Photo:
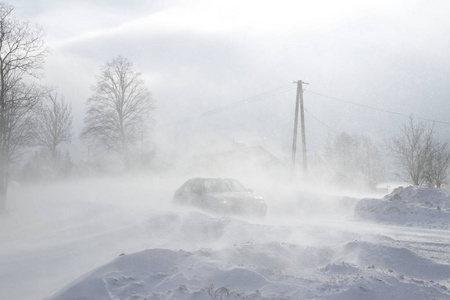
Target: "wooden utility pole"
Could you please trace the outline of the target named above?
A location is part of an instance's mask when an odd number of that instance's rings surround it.
[[[306,148],[305,125],[304,116],[303,93],[303,84],[308,84],[300,80],[293,83],[297,83],[296,105],[295,112],[294,131],[292,151],[291,177],[294,178],[295,174],[296,147],[297,141],[298,116],[299,109],[300,107],[301,121],[302,146],[303,162],[303,171],[306,176],[307,172],[307,161]]]

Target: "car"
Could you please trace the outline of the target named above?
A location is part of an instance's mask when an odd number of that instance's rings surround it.
[[[174,203],[193,206],[205,211],[211,212],[224,215],[232,214],[239,215],[251,215],[261,217],[265,217],[267,210],[267,205],[263,198],[253,194],[252,190],[245,188],[241,183],[234,179],[228,178],[191,178],[184,183],[174,194]]]

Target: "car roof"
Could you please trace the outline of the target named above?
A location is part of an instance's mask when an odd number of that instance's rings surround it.
[[[196,178],[192,178],[187,181],[191,181],[198,180],[200,181],[209,180],[237,180],[233,178],[229,178],[213,177],[194,177]]]

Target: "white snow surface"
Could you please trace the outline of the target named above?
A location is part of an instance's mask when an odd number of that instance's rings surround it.
[[[0,219],[0,299],[78,299],[318,299],[450,299],[450,266],[449,195],[441,190],[418,188],[401,188],[382,198],[359,198],[323,188],[318,191],[286,188],[269,184],[250,187],[261,192],[269,205],[269,214],[263,219],[210,215],[200,211],[171,205],[173,192],[183,182],[175,180],[169,182],[152,178],[119,178],[87,180],[37,186],[13,187],[7,216]],[[388,209],[385,203],[395,203],[396,210]],[[396,220],[393,211],[401,218]]]
[[[379,222],[412,226],[420,226],[425,227],[450,229],[450,192],[442,189],[434,188],[424,188],[413,186],[407,187],[398,187],[391,193],[380,199],[363,199],[359,201],[355,209],[355,215],[357,218]]]

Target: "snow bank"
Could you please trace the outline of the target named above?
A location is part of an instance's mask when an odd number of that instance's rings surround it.
[[[209,215],[199,211],[173,206],[171,200],[177,182],[158,188],[159,184],[142,179],[129,182],[121,179],[116,181],[75,182],[57,186],[36,186],[18,190],[11,216],[0,221],[3,229],[0,234],[0,299],[41,299],[47,295],[47,300],[132,299],[331,299],[359,300],[364,299],[450,299],[450,231],[443,229],[443,223],[433,223],[436,228],[426,228],[367,223],[350,218],[355,204],[354,199],[347,200],[333,195],[285,193],[271,202],[271,211],[265,219],[237,218]],[[402,211],[406,204],[424,207],[434,212],[448,212],[448,198],[444,191],[442,197],[432,193],[440,191],[408,188],[377,201],[400,202]],[[422,214],[407,219],[430,224],[434,219]],[[433,209],[419,199],[428,197]]]
[[[409,299],[449,299],[448,278],[450,271],[450,265],[437,263],[430,259],[424,258],[410,250],[392,244],[387,240],[379,240],[375,242],[361,241],[354,241],[347,244],[342,248],[342,262],[329,265],[322,270],[329,283],[333,288],[328,290],[325,297],[318,299],[347,299]]]
[[[208,250],[200,250],[192,252],[163,249],[152,249],[133,254],[121,256],[112,262],[92,272],[53,296],[51,300],[66,299],[94,299],[98,300],[109,299],[221,299],[225,296],[229,299],[241,299],[245,297],[249,299],[279,299],[280,295],[284,294],[292,296],[297,290],[294,282],[273,281],[260,274],[262,270],[257,268],[265,263],[261,260],[253,258],[254,266],[227,264],[224,260],[219,258],[222,254]],[[273,263],[276,258],[269,259]]]
[[[355,217],[362,220],[411,226],[421,226],[425,227],[450,229],[450,192],[441,189],[410,186],[396,188],[393,192],[380,199],[363,199],[358,202],[355,208]]]
[[[448,250],[449,234],[441,230],[431,239],[426,238],[423,243],[414,246],[398,239],[398,234],[405,235],[397,229],[391,233],[395,238],[378,234],[372,235],[365,232],[349,232],[319,224],[287,226],[280,226],[261,223],[252,223],[239,219],[210,216],[199,212],[189,212],[179,215],[173,213],[151,216],[147,224],[150,235],[146,237],[168,247],[150,249],[122,255],[110,262],[88,273],[45,300],[160,299],[194,299],[198,300],[225,299],[338,299],[344,300],[377,299],[422,299],[427,297],[435,299],[447,299],[450,295]],[[430,246],[432,253],[439,252],[437,260],[425,256],[423,246]],[[410,241],[411,234],[403,238]],[[205,246],[199,248],[198,240]],[[174,250],[174,245],[182,247]]]
[[[238,245],[222,250],[203,249],[195,251],[160,249],[152,249],[132,254],[123,255],[109,263],[89,273],[47,300],[73,300],[78,299],[91,300],[130,299],[193,299],[200,300],[223,299],[390,299],[421,299],[428,297],[435,299],[445,299],[449,297],[448,280],[450,265],[437,263],[432,260],[422,257],[407,249],[382,242],[352,241],[333,251],[284,243],[252,244]]]

